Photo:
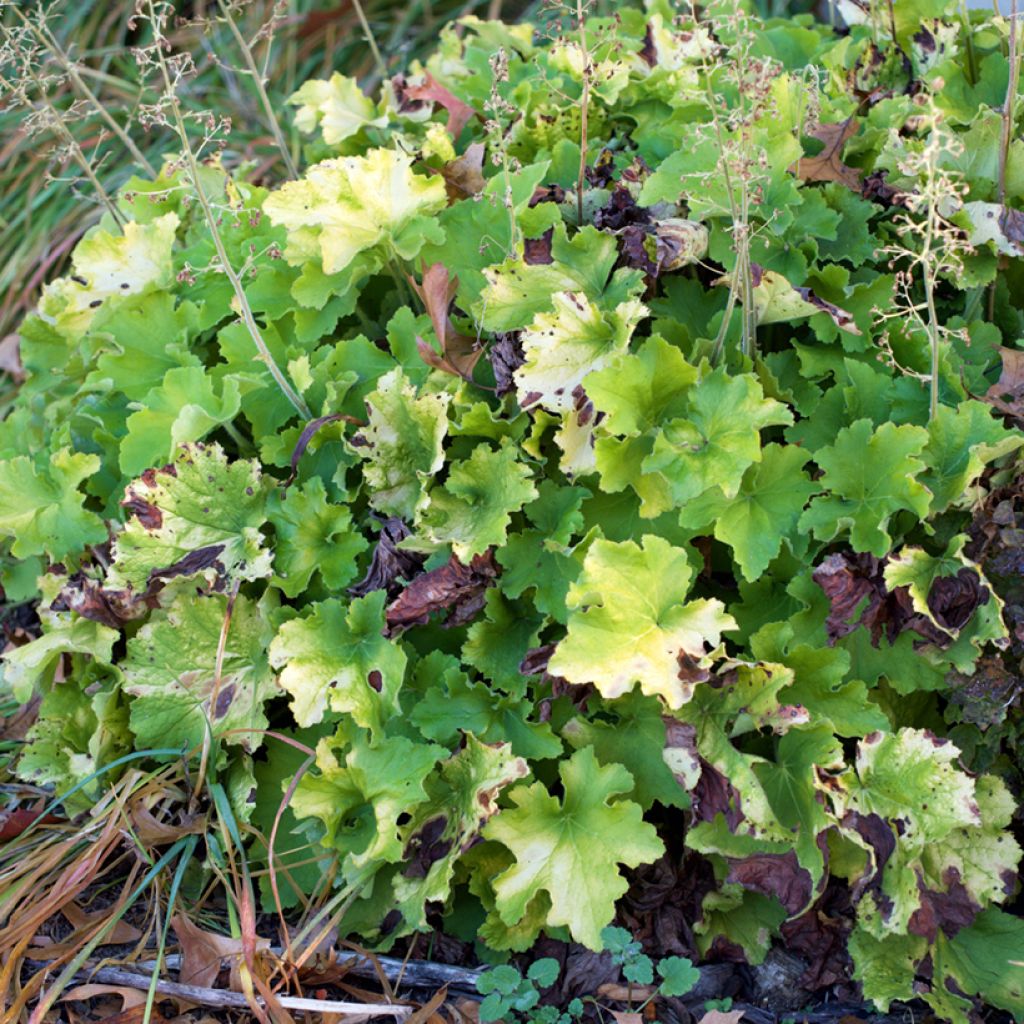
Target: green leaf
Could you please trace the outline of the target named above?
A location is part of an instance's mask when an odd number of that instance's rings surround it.
[[[744,578],[750,582],[757,580],[779,554],[784,540],[794,545],[798,537],[797,524],[807,502],[818,489],[802,470],[812,455],[799,447],[770,444],[763,449],[761,462],[750,467],[744,475],[735,498],[728,498],[717,488],[688,503],[680,514],[680,524],[696,532],[714,523],[714,536],[731,547]]]
[[[673,956],[662,959],[658,964],[657,970],[662,979],[659,988],[660,994],[665,997],[679,997],[685,995],[694,989],[700,980],[700,972],[688,958]]]
[[[979,996],[985,1004],[1007,1012],[1017,1019],[1024,1014],[1024,920],[990,907],[979,914],[972,924],[949,939],[940,933],[934,953],[934,982],[931,991],[936,994],[952,991],[951,980],[958,990],[970,996]],[[938,1004],[926,993],[924,998],[942,1012]]]
[[[190,366],[173,368],[167,371],[161,384],[150,391],[143,399],[142,407],[127,418],[127,434],[121,443],[119,457],[121,469],[125,473],[135,475],[150,467],[171,461],[179,445],[201,440],[219,425],[231,422],[239,413],[241,401],[237,382],[230,378],[225,379],[219,397],[214,390],[213,381],[201,367]]]
[[[698,386],[692,389],[685,417],[667,422],[655,439],[652,453],[643,460],[643,471],[661,473],[667,480],[674,500],[680,504],[717,485],[728,498],[737,495],[745,470],[761,458],[760,430],[771,425],[784,425],[792,422],[792,413],[780,403],[765,397],[757,379],[748,374],[730,378],[723,368],[704,376]]]
[[[97,472],[101,464],[99,456],[74,452],[67,448],[61,448],[50,456],[48,464],[40,466],[24,455],[0,463],[0,535],[13,540],[11,551],[18,559],[45,554],[55,561],[81,553],[86,546],[104,541],[107,535],[106,527],[98,516],[83,507],[84,497],[78,490],[79,485]]]
[[[390,714],[398,710],[398,696],[406,666],[406,656],[400,647],[383,636],[385,591],[377,590],[347,606],[334,599],[311,605],[303,616],[284,623],[271,644],[269,654],[271,666],[280,671],[280,686],[292,696],[292,713],[299,726],[309,726],[321,721],[327,711],[347,713],[359,725],[378,734]]]
[[[354,579],[358,572],[357,557],[368,548],[368,543],[353,527],[348,507],[328,503],[323,481],[315,476],[300,487],[291,487],[282,498],[275,492],[270,501],[270,521],[275,528],[276,542],[274,553],[274,583],[290,598],[298,597],[308,588],[314,573],[319,572],[325,586],[335,591],[340,590]]]
[[[666,728],[659,699],[644,696],[634,691],[626,694],[607,705],[607,718],[574,717],[563,726],[561,734],[575,750],[591,746],[601,764],[622,764],[634,778],[634,788],[630,796],[647,811],[656,801],[666,806],[689,807],[689,795],[677,779],[666,761]]]
[[[123,666],[126,691],[135,697],[131,704],[131,728],[140,747],[180,747],[185,750],[200,749],[207,735],[252,752],[262,744],[262,732],[268,725],[263,706],[279,692],[265,652],[274,633],[263,608],[239,594],[229,612],[228,598],[219,594],[202,597],[180,594],[169,608],[154,615],[129,642]]]
[[[410,690],[419,691],[408,718],[426,738],[450,745],[463,731],[488,744],[509,743],[515,755],[535,760],[558,757],[562,752],[562,745],[552,732],[550,723],[533,721],[534,709],[520,694],[498,695],[484,683],[471,681],[455,659],[438,651],[432,651],[417,662]]]
[[[71,682],[56,686],[43,697],[35,723],[27,734],[17,762],[17,777],[32,784],[52,786],[57,797],[84,781],[85,786],[63,803],[69,814],[91,810],[116,778],[111,773],[86,781],[100,769],[131,750],[132,744],[128,724],[127,707],[116,690],[108,687],[87,694],[82,686]]]
[[[917,478],[926,467],[919,457],[928,441],[928,432],[919,427],[884,423],[874,432],[870,420],[862,419],[839,432],[834,445],[817,451],[814,459],[824,471],[821,486],[829,492],[814,499],[799,521],[800,529],[811,530],[820,540],[829,541],[848,530],[853,549],[883,557],[893,544],[888,528],[892,515],[905,509],[922,518],[927,516],[932,494]]]
[[[698,371],[686,362],[680,350],[660,337],[649,338],[635,353],[615,357],[606,368],[587,375],[585,383],[586,393],[593,402],[596,410],[605,414],[604,429],[613,435],[635,436],[654,428],[662,422],[685,414],[687,394],[698,378]]]
[[[256,460],[229,461],[219,445],[183,445],[173,462],[161,469],[147,471],[127,488],[123,504],[133,516],[113,542],[114,563],[107,579],[111,585],[144,590],[155,580],[199,574],[212,581],[253,580],[271,575],[271,555],[265,548],[260,528],[266,520],[264,483]]]
[[[613,918],[615,901],[628,889],[617,865],[633,867],[656,860],[664,849],[652,826],[642,821],[641,807],[627,800],[613,799],[631,790],[634,782],[622,766],[600,767],[591,749],[585,747],[560,764],[559,773],[564,794],[561,799],[551,796],[541,782],[515,788],[508,793],[513,806],[492,818],[484,830],[486,838],[500,841],[517,857],[514,865],[494,879],[497,909],[503,921],[513,926],[525,915],[531,900],[543,890],[552,902],[546,919],[549,926],[566,925],[575,940],[595,950],[601,949],[601,929]]]
[[[426,486],[444,463],[443,442],[448,429],[447,413],[450,396],[442,393],[419,396],[399,368],[378,379],[376,390],[366,397],[369,421],[352,442],[364,460],[363,472],[371,505],[385,514],[410,521],[427,502]]]
[[[1004,428],[1001,422],[992,415],[991,407],[979,401],[966,401],[955,408],[939,406],[936,417],[928,424],[929,439],[920,456],[927,468],[920,480],[932,493],[931,510],[933,514],[944,511],[951,506],[960,506],[970,501],[971,487],[988,464],[1018,449],[1024,442],[1024,438]]]
[[[880,940],[859,929],[855,929],[848,940],[849,950],[854,962],[854,977],[861,982],[865,998],[871,1000],[880,1011],[886,1012],[893,1001],[906,1001],[912,998],[917,962],[922,959],[927,951],[927,944],[924,939],[913,935],[896,935]]]
[[[560,642],[549,664],[550,673],[578,684],[593,683],[605,698],[617,698],[639,683],[644,694],[661,696],[670,708],[678,708],[692,697],[694,683],[679,679],[679,658],[685,655],[702,666],[710,663],[723,631],[736,627],[719,600],[685,600],[693,574],[687,554],[659,537],[646,534],[640,546],[630,541],[620,543],[598,540],[589,548],[581,575],[570,589],[568,603],[571,609],[567,637]]]
[[[579,293],[591,300],[605,299],[604,305],[614,305],[626,299],[639,286],[639,274],[634,271],[620,271],[608,280],[618,256],[615,238],[587,225],[569,240],[564,223],[555,225],[552,241],[552,263],[526,263],[521,252],[517,257],[484,271],[487,285],[474,312],[486,330],[503,332],[524,328],[540,314],[552,309],[555,293]]]
[[[470,458],[453,464],[444,487],[433,490],[416,526],[434,549],[448,543],[463,564],[492,546],[503,546],[512,514],[537,497],[538,493],[531,480],[531,468],[520,460],[516,447],[506,440],[497,452],[484,445],[476,446]]]
[[[371,744],[362,732],[343,725],[337,737],[319,741],[316,751],[317,773],[307,773],[300,782],[290,804],[297,818],[319,818],[325,829],[321,844],[342,854],[342,873],[349,881],[365,883],[369,876],[381,870],[385,865],[399,863],[404,859],[400,820],[429,799],[424,784],[445,751],[439,746],[414,742],[404,737],[384,737]]]

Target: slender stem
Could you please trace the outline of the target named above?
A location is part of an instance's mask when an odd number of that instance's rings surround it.
[[[256,89],[275,143],[280,151],[290,178],[294,179],[298,177],[298,172],[285,140],[277,117],[265,88],[263,76],[257,66],[250,46],[241,33],[225,0],[218,0],[221,11],[238,46]]]
[[[208,715],[199,765],[192,795],[193,802],[197,799],[203,788],[213,741],[213,730],[212,719],[217,716],[217,706],[223,674],[223,664],[234,606],[241,581],[236,580],[227,601],[215,657],[214,681],[208,703]]]
[[[929,332],[931,347],[929,422],[933,422],[937,416],[939,401],[939,368],[940,346],[938,334],[937,317],[933,291],[933,282],[931,272],[926,268],[924,278],[924,286],[929,319]]]
[[[964,2],[960,0],[960,14],[966,41],[966,52],[970,84],[977,84],[977,65],[972,26],[969,12]]]
[[[1010,31],[1008,47],[1009,79],[1002,112],[1002,125],[997,176],[997,201],[1000,206],[1005,202],[1007,165],[1016,116],[1016,100],[1020,74],[1020,63],[1018,51],[1018,0],[1011,0]],[[989,321],[993,319],[995,310],[996,284],[994,280],[989,287],[987,309]]]
[[[360,0],[353,0],[353,5],[368,44],[370,48],[379,73],[382,79],[387,77],[387,69],[386,64],[382,56]]]
[[[257,350],[259,360],[264,363],[282,392],[301,417],[307,420],[311,418],[311,413],[305,402],[292,386],[276,363],[260,332],[240,278],[233,268],[217,225],[217,220],[202,183],[197,162],[174,91],[163,50],[164,37],[155,12],[153,0],[147,0],[156,40],[155,50],[174,119],[177,133],[180,138],[192,183],[204,214],[222,269],[231,284],[245,325]]]
[[[1009,80],[1002,113],[1002,132],[999,156],[997,188],[997,202],[1001,204],[1005,201],[1006,185],[1006,172],[1015,119],[1017,91],[1019,83],[1020,69],[1017,38],[1018,34],[1018,0],[1011,0],[1010,31],[1008,52],[1009,68]]]
[[[576,10],[581,51],[584,63],[581,101],[580,144],[580,159],[577,182],[577,219],[579,228],[583,228],[584,208],[583,199],[587,161],[588,141],[588,124],[590,85],[592,71],[589,51],[587,47],[583,0],[576,0]]]

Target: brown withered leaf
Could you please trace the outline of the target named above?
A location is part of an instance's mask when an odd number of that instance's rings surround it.
[[[525,362],[525,355],[522,346],[519,332],[499,333],[487,352],[496,381],[496,394],[500,397],[515,390],[514,372]]]
[[[478,116],[475,110],[459,99],[434,79],[428,71],[422,85],[406,85],[404,90],[405,96],[414,101],[432,102],[443,107],[448,113],[447,129],[453,140],[458,139],[467,123],[473,118]]]
[[[82,617],[115,629],[121,629],[126,622],[142,617],[156,605],[155,595],[150,593],[151,587],[141,594],[129,589],[110,589],[80,572],[70,577],[51,604],[51,608],[56,611],[72,611]]]
[[[436,263],[424,268],[422,275],[422,283],[418,283],[410,276],[410,283],[421,300],[429,316],[442,349],[440,353],[420,337],[416,339],[419,354],[428,365],[471,382],[473,370],[483,354],[483,348],[474,337],[461,334],[451,321],[449,314],[458,286],[458,278],[449,276],[448,269],[441,263]]]
[[[183,914],[177,914],[170,919],[181,949],[182,957],[179,979],[181,983],[203,987],[212,988],[224,964],[230,967],[230,988],[234,991],[241,991],[240,976],[240,966],[244,961],[244,939],[237,939],[201,929]],[[267,950],[270,946],[270,939],[257,937],[255,943],[256,951]]]
[[[1001,413],[1016,419],[1024,419],[1024,350],[1011,349],[1006,347],[999,347],[998,351],[1002,362],[1001,372],[998,381],[990,387],[983,398]]]
[[[810,872],[800,866],[795,851],[790,850],[783,854],[759,853],[737,860],[731,860],[727,881],[737,883],[752,891],[778,899],[791,916],[805,909],[813,896],[813,880]]]
[[[470,145],[464,153],[441,168],[441,175],[444,180],[449,199],[453,202],[477,195],[483,191],[486,183],[482,173],[485,150],[484,143],[477,142]]]
[[[744,1010],[738,1010],[722,1011],[720,1010],[710,1010],[701,1017],[698,1024],[740,1024],[744,1015]]]
[[[0,811],[0,842],[6,842],[16,838],[34,824],[57,824],[63,819],[51,814],[43,815],[41,810],[22,809]]]
[[[106,909],[87,912],[71,901],[61,907],[61,913],[75,929],[78,933],[91,932],[106,924],[110,916],[110,911]],[[122,918],[116,922],[104,938],[101,945],[107,945],[136,942],[142,935],[141,931]]]
[[[887,180],[888,171],[884,168],[866,175],[861,185],[860,193],[863,199],[876,202],[880,205],[886,207],[898,206],[906,208],[909,204],[909,193],[890,185]]]
[[[861,191],[861,172],[843,163],[842,153],[847,141],[857,133],[859,127],[854,114],[845,121],[829,124],[821,124],[809,134],[825,144],[821,152],[813,156],[800,158],[792,168],[796,176],[806,181],[831,181],[843,184],[856,192]]]
[[[403,550],[398,547],[399,542],[410,535],[410,531],[403,521],[395,516],[382,520],[379,537],[371,558],[371,562],[364,579],[349,588],[348,593],[354,597],[363,597],[375,590],[384,589],[392,600],[400,591],[404,582],[412,580],[421,570],[425,556],[420,554]]]
[[[948,867],[943,874],[942,881],[946,886],[946,892],[941,892],[927,889],[919,874],[917,883],[922,905],[910,916],[907,930],[912,934],[924,937],[930,942],[934,942],[940,929],[947,938],[951,939],[962,929],[970,925],[982,908],[972,898],[962,883],[959,872],[955,867]]]
[[[9,334],[0,341],[0,372],[6,373],[16,384],[24,381],[26,377],[20,358],[20,337],[15,334]]]
[[[484,606],[486,589],[493,583],[498,574],[498,567],[494,559],[493,548],[483,554],[474,556],[469,565],[462,564],[454,554],[445,565],[415,577],[386,610],[387,635],[392,636],[412,626],[425,624],[434,612],[448,611],[444,625],[451,627],[465,624],[473,619]]]
[[[554,259],[552,254],[553,228],[549,228],[545,233],[536,238],[525,239],[523,261],[528,265],[549,264],[553,263]]]
[[[813,991],[842,983],[852,976],[853,964],[846,946],[853,922],[853,912],[848,888],[837,883],[830,883],[825,892],[812,908],[799,916],[782,923],[780,933],[787,949],[805,960],[808,965],[800,980],[801,987]]]

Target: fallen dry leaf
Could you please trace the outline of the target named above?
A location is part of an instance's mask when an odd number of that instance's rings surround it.
[[[74,927],[77,932],[100,926],[106,922],[111,912],[110,908],[90,912],[84,911],[72,901],[61,907],[61,912]],[[143,936],[140,930],[122,919],[117,921],[103,941],[104,945],[135,942]]]
[[[51,814],[42,817],[42,810],[17,809],[9,811],[0,811],[0,842],[12,840],[20,835],[37,821],[41,824],[52,824],[60,822],[62,819]]]
[[[824,147],[820,153],[810,157],[803,157],[791,168],[797,176],[806,181],[836,181],[857,192],[861,191],[861,172],[843,163],[841,156],[845,144],[858,130],[858,125],[853,115],[845,121],[831,124],[821,124],[809,134],[824,143]]]
[[[412,626],[425,624],[432,613],[447,609],[448,615],[445,623],[448,627],[466,624],[484,607],[486,589],[492,584],[498,573],[492,549],[473,557],[469,565],[463,565],[454,554],[445,565],[416,577],[386,610],[387,635],[392,636]]]
[[[225,961],[229,962],[231,975],[229,986],[232,991],[242,991],[239,968],[244,956],[242,939],[236,939],[201,929],[181,913],[172,917],[171,922],[182,951],[182,960],[179,979],[181,983],[208,988],[212,987]],[[270,940],[259,937],[256,941],[257,950],[269,950]]]
[[[610,1011],[612,1016],[617,1024],[643,1024],[644,1018],[643,1014],[639,1012]]]
[[[474,196],[482,192],[486,183],[482,173],[485,150],[484,143],[476,142],[469,146],[466,152],[441,168],[441,174],[444,179],[449,198],[452,202]]]
[[[745,1011],[739,1010],[725,1011],[711,1010],[704,1014],[704,1015],[697,1024],[739,1024]]]
[[[422,302],[429,316],[442,349],[440,354],[419,336],[416,340],[421,358],[431,366],[471,382],[473,369],[483,354],[483,348],[478,345],[476,338],[460,334],[449,317],[449,311],[458,287],[458,277],[450,276],[448,270],[442,263],[436,263],[424,268],[420,284],[410,277],[410,282]]]
[[[656,993],[657,989],[652,986],[644,986],[636,985],[631,987],[617,983],[606,983],[598,987],[598,996],[612,1001],[623,1002],[632,1000],[640,1002],[648,999]]]
[[[1024,419],[1024,351],[1003,347],[998,349],[1002,362],[1001,374],[998,381],[989,388],[984,397],[986,401],[1003,414]]]

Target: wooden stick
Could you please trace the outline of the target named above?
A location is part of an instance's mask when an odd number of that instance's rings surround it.
[[[284,995],[278,995],[277,999],[283,1008],[301,1012],[340,1013],[361,1017],[390,1016],[402,1021],[413,1012],[414,1007],[385,1004],[372,1004],[311,999]],[[160,980],[155,983],[159,994],[180,998],[200,1005],[212,1007],[248,1009],[251,1005],[244,994],[227,990],[209,988]],[[88,973],[91,981],[148,991],[151,983],[150,976],[114,967],[105,967]],[[263,1006],[263,1000],[257,997],[257,1001]]]

